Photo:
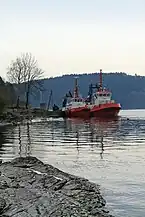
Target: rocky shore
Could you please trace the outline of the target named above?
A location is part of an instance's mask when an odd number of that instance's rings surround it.
[[[7,123],[11,124],[12,125],[17,125],[19,123],[23,123],[29,120],[29,121],[36,118],[47,118],[52,117],[56,118],[60,117],[64,117],[64,115],[62,111],[61,110],[53,111],[47,111],[39,109],[28,109],[30,110],[22,109],[17,109],[11,110],[13,109],[7,109],[6,111],[1,114],[0,115],[0,124]]]
[[[88,180],[81,178],[65,173],[50,165],[45,164],[34,157],[30,157],[22,158],[23,157],[14,159],[10,162],[0,163],[0,216],[3,217],[40,217],[70,217],[68,216],[75,217],[112,217],[106,209],[105,206],[106,203],[100,193],[99,186],[89,182]]]
[[[32,112],[29,112],[25,110],[24,111],[22,110],[18,111],[20,110],[13,111],[9,110],[11,111],[6,111],[1,114],[0,116],[0,120],[2,121],[6,121],[10,123],[24,122],[22,121],[26,120],[34,118],[33,117]]]

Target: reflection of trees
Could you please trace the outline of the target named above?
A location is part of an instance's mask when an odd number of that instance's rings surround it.
[[[35,146],[35,139],[39,138],[36,143],[40,140],[40,143],[45,142],[49,142],[49,146],[54,145],[62,146],[68,148],[74,149],[77,156],[84,151],[83,147],[87,146],[86,150],[96,153],[103,158],[108,145],[115,145],[114,141],[120,140],[121,141],[124,137],[128,137],[130,134],[134,133],[134,126],[136,123],[136,133],[141,133],[140,129],[140,125],[145,123],[136,121],[120,120],[98,120],[93,118],[89,120],[75,119],[67,119],[63,120],[58,119],[54,119],[42,122],[32,123],[32,125],[28,122],[24,125],[20,125],[16,127],[15,131],[13,126],[8,132],[9,127],[7,130],[8,134],[9,134],[9,138],[13,136],[11,135],[14,134],[16,139],[18,135],[19,141],[17,138],[16,142],[19,143],[19,156],[25,155],[23,156],[31,155],[31,148],[32,138]],[[0,137],[0,144],[3,144],[5,139],[5,134],[1,132]],[[15,133],[12,133],[14,129]]]
[[[5,142],[5,138],[6,140],[4,133],[4,129],[2,128],[0,128],[0,159],[1,159],[4,151],[3,149],[3,145]]]
[[[5,131],[2,127],[2,130],[0,127],[0,146],[1,148],[4,143],[5,143],[6,139],[5,134],[4,136],[4,131]]]
[[[20,124],[18,127],[18,133],[19,149],[19,156],[21,157],[23,154],[23,143],[24,141],[25,151],[25,156],[27,156],[31,155],[31,136],[30,127],[31,125],[28,121],[25,126],[26,128],[26,134],[27,138],[26,142],[25,139],[23,142],[22,136],[24,133],[24,127],[22,131],[22,127]]]
[[[14,128],[9,126],[4,126],[0,127],[0,158],[2,158],[2,154],[3,155],[5,151],[4,148],[4,144],[5,144],[9,141],[11,143],[13,143],[14,137]]]
[[[19,124],[18,129],[18,133],[19,147],[19,155],[21,158],[22,151],[22,147],[21,134],[21,126]]]
[[[27,127],[27,139],[26,148],[27,152],[26,150],[26,154],[28,157],[31,153],[31,143],[30,130],[30,124],[28,121],[26,125]]]
[[[77,130],[76,135],[76,145],[78,153],[79,153],[79,132]]]
[[[54,141],[54,128],[55,130],[54,126],[54,122],[52,120],[51,125],[50,130],[51,128],[52,141]]]

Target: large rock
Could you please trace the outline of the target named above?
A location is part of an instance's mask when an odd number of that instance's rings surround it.
[[[40,216],[45,217],[59,217],[64,216],[79,217],[111,217],[108,212],[105,208],[105,201],[102,197],[99,190],[99,186],[89,182],[88,180],[81,178],[65,173],[50,165],[46,165],[34,157],[27,157],[25,158],[16,158],[10,162],[2,163],[0,166],[1,175],[0,176],[0,216],[27,217],[36,217]]]

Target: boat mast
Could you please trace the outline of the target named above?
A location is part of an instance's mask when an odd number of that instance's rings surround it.
[[[100,87],[102,90],[102,69],[100,69]]]
[[[51,89],[50,93],[47,106],[47,110],[49,110],[51,101],[52,99],[52,91]]]
[[[78,77],[75,77],[75,83],[74,94],[74,98],[78,98],[79,97],[78,90]]]

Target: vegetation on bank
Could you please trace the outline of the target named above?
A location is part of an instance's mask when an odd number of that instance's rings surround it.
[[[0,76],[0,112],[1,118],[5,119],[8,115],[9,111],[13,109],[18,109],[17,116],[20,113],[24,112],[24,108],[26,109],[25,112],[29,107],[30,109],[30,94],[35,94],[36,90],[39,90],[43,88],[42,82],[40,79],[43,75],[43,71],[38,66],[38,65],[37,61],[33,55],[29,53],[25,53],[18,57],[12,61],[10,65],[7,69],[7,77],[9,82],[4,82],[4,81]],[[13,115],[15,111],[13,110]]]
[[[30,102],[29,103],[30,94],[34,94],[37,89],[41,90],[43,87],[41,79],[43,75],[43,70],[39,68],[38,63],[34,56],[33,57],[31,53],[25,53],[18,57],[13,61],[11,63],[9,67],[8,66],[7,76],[9,81],[13,84],[15,88],[16,100],[16,105],[18,109],[20,106],[20,102],[25,102],[25,106],[27,110],[28,109]]]
[[[6,108],[13,105],[15,102],[15,96],[16,98],[14,87],[11,83],[6,82],[5,83],[1,77],[0,78],[0,113],[2,113],[5,109]]]

